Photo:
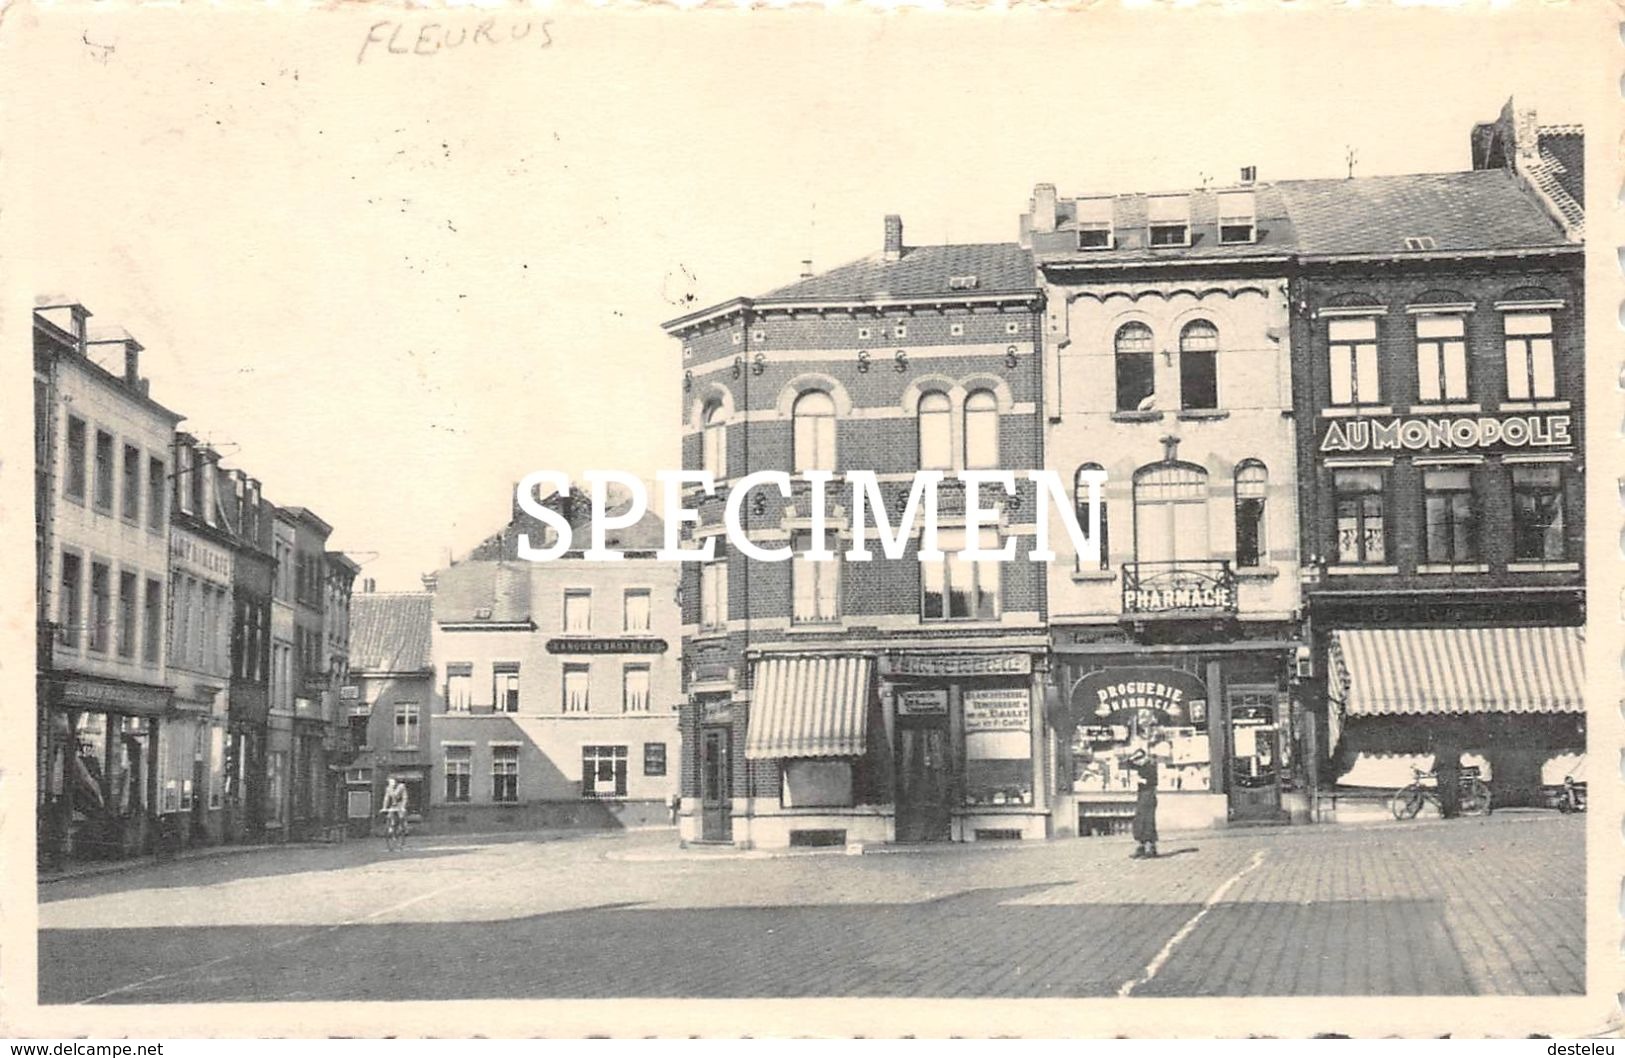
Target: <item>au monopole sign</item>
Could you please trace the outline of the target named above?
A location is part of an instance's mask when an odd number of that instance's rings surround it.
[[[1399,417],[1387,419],[1352,418],[1329,420],[1318,449],[1323,453],[1349,453],[1390,451],[1481,450],[1517,448],[1566,447],[1575,444],[1570,432],[1571,416],[1535,414],[1509,417]]]

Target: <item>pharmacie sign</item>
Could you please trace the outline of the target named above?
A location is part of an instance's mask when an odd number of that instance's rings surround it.
[[[1321,453],[1349,453],[1411,451],[1468,450],[1478,451],[1529,448],[1572,447],[1574,440],[1570,432],[1571,415],[1533,414],[1507,417],[1481,416],[1466,417],[1438,416],[1400,417],[1388,419],[1333,419],[1328,422],[1318,448]]]
[[[1124,723],[1129,716],[1137,714],[1161,724],[1201,726],[1206,724],[1207,694],[1205,683],[1193,674],[1169,667],[1125,667],[1098,670],[1085,675],[1074,688],[1071,699],[1073,717],[1080,722],[1097,724]]]

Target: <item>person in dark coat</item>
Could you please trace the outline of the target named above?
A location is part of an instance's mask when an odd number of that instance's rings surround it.
[[[1156,822],[1158,773],[1157,761],[1143,746],[1128,758],[1129,768],[1137,774],[1138,786],[1135,811],[1132,824],[1132,835],[1138,846],[1130,858],[1154,858],[1158,855],[1156,847],[1158,839]]]
[[[1456,740],[1447,733],[1436,738],[1434,746],[1435,752],[1434,767],[1442,815],[1446,819],[1460,816],[1460,787],[1462,751]]]

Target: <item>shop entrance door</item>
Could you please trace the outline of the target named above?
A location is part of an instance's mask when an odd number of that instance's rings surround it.
[[[1229,818],[1235,822],[1284,822],[1281,804],[1280,737],[1274,689],[1236,687],[1228,693],[1228,722],[1230,726],[1228,781]]]
[[[945,723],[928,724],[902,724],[898,725],[896,821],[896,840],[900,843],[946,841],[951,837],[950,819],[952,786],[951,777],[949,729]]]
[[[731,810],[731,729],[727,727],[711,727],[703,729],[701,739],[701,803],[702,813],[701,840],[725,842],[732,840]]]

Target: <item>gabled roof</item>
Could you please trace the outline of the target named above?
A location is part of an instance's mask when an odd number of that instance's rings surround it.
[[[1287,181],[1277,183],[1296,231],[1297,251],[1308,256],[1370,255],[1460,251],[1464,252],[1552,248],[1570,245],[1557,224],[1509,171],[1500,168],[1451,173]],[[1408,247],[1407,238],[1424,240]]]
[[[905,247],[897,260],[887,260],[884,253],[875,253],[826,272],[776,289],[753,300],[757,303],[787,301],[828,301],[934,299],[993,294],[1034,292],[1038,286],[1029,255],[1016,243],[987,243]],[[950,278],[975,276],[974,287],[950,286]]]
[[[352,598],[350,610],[350,669],[356,672],[418,672],[432,669],[431,636],[432,596],[425,592],[413,593],[359,593]]]

